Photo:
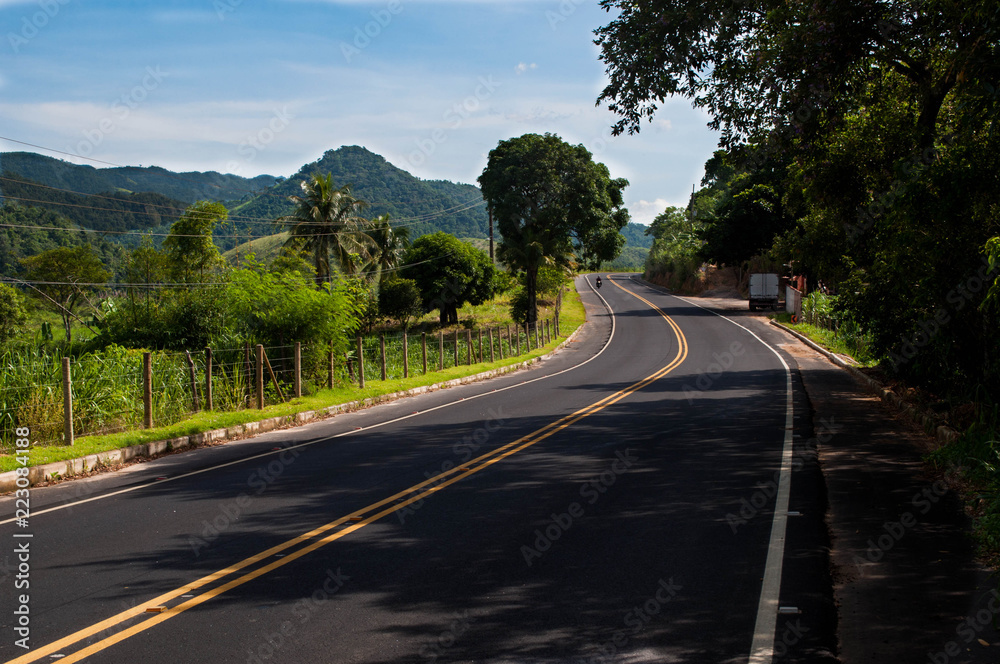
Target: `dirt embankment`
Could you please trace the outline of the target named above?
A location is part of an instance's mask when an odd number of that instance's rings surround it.
[[[727,267],[703,266],[692,275],[683,279],[672,273],[649,274],[644,277],[649,282],[669,289],[677,294],[712,297],[742,297],[741,286],[735,268]]]

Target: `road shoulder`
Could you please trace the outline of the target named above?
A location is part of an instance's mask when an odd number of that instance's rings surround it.
[[[976,662],[996,661],[996,651],[980,642],[995,643],[998,635],[990,626],[1000,605],[992,596],[987,570],[976,562],[969,519],[964,513],[954,471],[932,469],[922,459],[933,443],[923,432],[900,420],[844,370],[795,340],[800,352],[793,353],[813,409],[813,420],[832,422],[832,437],[818,449],[829,501],[827,520],[832,542],[831,558],[835,600],[839,608],[840,659],[846,664],[887,661]],[[984,610],[990,613],[987,620],[980,620]]]
[[[994,625],[1000,611],[1000,595],[991,571],[977,561],[970,520],[965,511],[954,469],[934,469],[922,459],[938,443],[863,387],[851,373],[785,332],[784,340],[780,345],[795,361],[812,409],[813,435],[818,441],[818,455],[828,502],[827,523],[831,544],[830,559],[834,598],[838,611],[838,657],[845,664],[892,661],[943,664],[995,662],[1000,651],[1000,640]],[[743,301],[693,300],[742,319]],[[765,326],[765,317],[746,314],[749,322]]]

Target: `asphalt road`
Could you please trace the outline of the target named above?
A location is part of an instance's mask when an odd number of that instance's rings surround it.
[[[832,650],[835,630],[823,523],[824,499],[815,463],[814,428],[798,376],[766,325],[744,328],[681,299],[657,292],[623,278],[606,279],[599,295],[579,281],[590,319],[577,340],[536,368],[478,384],[446,390],[219,447],[171,456],[117,473],[30,491],[32,515],[27,529],[6,521],[14,514],[13,496],[0,499],[1,661],[30,662],[671,662],[824,661]],[[27,621],[28,650],[15,628]]]

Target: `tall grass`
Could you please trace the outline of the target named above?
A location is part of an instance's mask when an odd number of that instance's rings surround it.
[[[871,351],[872,335],[855,321],[847,317],[837,309],[837,296],[828,295],[815,291],[804,298],[802,304],[802,323],[833,332],[832,343],[836,346],[836,350],[844,352],[862,364],[869,365],[874,363],[876,359]]]

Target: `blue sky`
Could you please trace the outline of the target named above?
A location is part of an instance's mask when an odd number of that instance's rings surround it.
[[[625,199],[635,220],[646,224],[667,205],[684,205],[717,141],[717,135],[706,128],[707,116],[682,99],[669,100],[637,136],[610,136],[614,115],[594,104],[605,82],[592,31],[610,20],[595,0],[446,1],[224,0],[115,2],[104,0],[0,0],[0,135],[116,164],[287,176],[340,145],[362,145],[419,177],[474,183],[498,141],[531,132],[551,132],[585,146],[617,176],[630,180]],[[0,140],[0,152],[25,148]]]

